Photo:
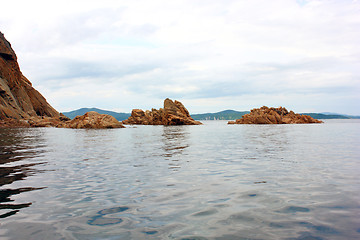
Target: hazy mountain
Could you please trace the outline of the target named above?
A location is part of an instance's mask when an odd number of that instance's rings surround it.
[[[96,108],[82,108],[80,109],[68,112],[63,112],[64,115],[72,119],[79,115],[82,115],[86,113],[86,112],[93,111],[97,112],[101,114],[106,114],[110,115],[114,117],[119,121],[122,121],[128,118],[131,114],[129,113],[119,113],[117,112],[104,110]]]
[[[248,111],[225,110],[220,112],[212,113],[196,114],[192,114],[191,117],[195,120],[232,120],[239,119],[246,114],[250,112]],[[72,119],[78,115],[82,115],[90,111],[94,111],[103,114],[107,114],[112,116],[116,118],[117,120],[122,121],[129,118],[130,113],[119,113],[117,112],[104,110],[96,108],[83,108],[68,112],[63,112],[64,115]],[[334,113],[299,113],[302,114],[308,115],[316,119],[359,119],[360,116],[355,116],[345,115]]]
[[[195,114],[192,114],[191,117],[195,120],[233,120],[241,118],[244,115],[250,112],[248,111],[241,111],[229,110],[225,110],[220,112],[214,113]]]
[[[334,113],[329,114],[321,113],[300,113],[304,115],[308,115],[316,119],[349,119],[352,117],[347,116]]]
[[[249,113],[249,111],[242,111],[228,110],[227,110],[215,113],[196,114],[190,115],[196,120],[232,120],[239,119],[245,114]],[[334,113],[299,113],[301,114],[308,115],[316,119],[359,119],[360,117],[360,116],[356,116],[346,115]]]

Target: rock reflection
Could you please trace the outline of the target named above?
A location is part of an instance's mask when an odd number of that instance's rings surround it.
[[[184,155],[185,151],[189,146],[189,134],[188,126],[164,126],[163,129],[162,139],[163,147],[164,154],[162,155],[164,156],[166,160],[172,160],[169,164],[169,169],[176,169],[181,167],[180,162]]]
[[[31,175],[35,174],[38,171],[33,167],[42,163],[28,163],[15,165],[18,163],[24,163],[24,160],[34,157],[34,152],[29,148],[23,146],[24,138],[20,129],[0,129],[0,204],[0,218],[5,218],[16,214],[20,209],[28,207],[32,204],[31,202],[25,203],[14,203],[15,200],[12,197],[21,193],[41,189],[41,188],[28,187],[16,188],[3,188],[5,186],[24,179]]]

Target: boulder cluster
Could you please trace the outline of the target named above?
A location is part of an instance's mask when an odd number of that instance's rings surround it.
[[[124,124],[147,125],[199,125],[203,123],[193,120],[190,115],[188,111],[181,102],[177,101],[178,100],[173,101],[168,98],[164,100],[164,108],[160,108],[159,110],[155,109],[149,110],[144,111],[140,109],[133,109],[130,117],[122,122]]]
[[[252,109],[250,113],[243,115],[241,119],[238,119],[234,121],[229,121],[228,124],[293,124],[314,123],[322,123],[322,121],[313,118],[307,115],[303,115],[297,114],[292,111],[288,111],[286,108],[282,107],[276,108],[263,106],[262,108]]]

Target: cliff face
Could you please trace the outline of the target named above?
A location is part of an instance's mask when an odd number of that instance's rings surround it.
[[[60,117],[60,115],[46,100],[38,91],[33,88],[31,83],[22,73],[18,64],[16,55],[9,42],[5,39],[4,35],[0,31],[0,120],[9,119],[27,119],[31,117],[41,116],[46,117]]]
[[[199,125],[203,123],[196,121],[192,119],[188,111],[181,102],[175,100],[174,102],[168,98],[164,100],[164,108],[160,108],[159,110],[155,109],[144,111],[140,109],[133,109],[131,115],[128,119],[123,121],[123,124],[127,124],[150,125]]]
[[[228,124],[293,124],[316,123],[322,123],[322,121],[313,118],[307,115],[303,115],[297,114],[292,111],[289,112],[286,108],[281,107],[277,108],[269,108],[265,106],[257,109],[252,109],[249,114],[245,114],[242,118],[235,121],[229,121]]]

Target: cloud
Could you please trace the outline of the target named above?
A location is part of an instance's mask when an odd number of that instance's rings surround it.
[[[198,100],[204,110],[221,111],[224,107],[231,108],[224,101],[247,110],[255,104],[278,103],[284,105],[300,98],[302,105],[308,108],[336,112],[338,108],[359,109],[360,73],[358,69],[360,61],[360,32],[359,1],[339,1],[275,0],[235,1],[231,0],[219,1],[190,0],[174,1],[155,0],[150,2],[142,0],[128,1],[50,1],[33,1],[12,1],[5,5],[0,20],[3,31],[17,53],[22,71],[56,108],[60,110],[91,106],[119,109],[130,112],[132,107],[147,108],[167,97],[177,98],[196,107]],[[239,104],[234,101],[241,101],[247,104]],[[359,110],[351,110],[360,115]]]

